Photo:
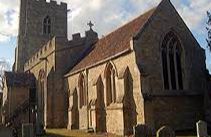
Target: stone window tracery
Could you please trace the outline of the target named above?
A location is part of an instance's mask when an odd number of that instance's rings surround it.
[[[116,101],[116,79],[115,81],[116,72],[113,65],[109,63],[107,66],[105,74],[106,80],[106,98],[107,106],[111,104],[112,102],[115,103]]]
[[[169,32],[165,37],[163,42],[162,45],[162,62],[163,70],[164,88],[167,90],[182,90],[183,88],[182,72],[181,59],[181,54],[182,50],[181,48],[181,44],[178,38],[173,32]]]

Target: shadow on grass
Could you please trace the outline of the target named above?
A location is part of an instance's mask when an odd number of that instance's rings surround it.
[[[45,135],[39,137],[75,137],[73,136],[67,136],[55,134],[51,133],[48,133]]]
[[[187,130],[185,131],[177,131],[176,133],[177,137],[196,137],[196,131],[194,130]]]

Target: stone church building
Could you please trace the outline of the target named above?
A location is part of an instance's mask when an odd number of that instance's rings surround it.
[[[33,75],[35,87],[30,87],[30,84],[23,85],[24,91],[28,91],[28,97],[35,98],[36,117],[35,123],[45,128],[57,128],[66,127],[71,130],[74,129],[93,129],[97,132],[107,132],[122,135],[131,135],[133,132],[133,127],[139,124],[148,125],[152,130],[156,130],[164,125],[168,125],[177,131],[194,129],[197,121],[205,118],[204,100],[207,90],[207,79],[208,73],[205,62],[205,51],[200,46],[174,7],[169,0],[162,0],[160,4],[102,38],[98,38],[98,34],[92,29],[92,24],[90,24],[90,30],[86,31],[84,38],[78,33],[72,35],[72,40],[67,40],[67,4],[64,3],[58,4],[54,1],[47,2],[44,0],[21,0],[19,32],[14,65],[12,73],[16,77],[9,77],[10,81],[28,81],[20,75]],[[3,94],[3,98],[5,106],[3,111],[7,111],[6,107],[14,101],[9,99],[7,89],[10,89],[11,94],[22,91],[15,88],[6,88]],[[13,112],[5,112],[4,114],[11,115]],[[21,107],[22,103],[20,99],[18,103]],[[5,82],[9,78],[5,75]]]

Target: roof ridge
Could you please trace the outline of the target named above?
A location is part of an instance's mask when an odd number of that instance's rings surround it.
[[[155,9],[159,6],[156,6],[150,9],[145,12],[142,12],[144,13],[140,15],[135,17],[128,22],[123,24],[123,25],[114,30],[110,32],[105,36],[103,38],[99,39],[99,41],[104,39],[108,37],[117,31],[123,28],[132,23],[136,20],[148,14],[153,11],[155,11]]]
[[[135,36],[136,35],[138,31],[140,31],[149,20],[156,10],[158,6],[157,6],[150,9],[139,16],[126,23],[117,29],[116,29],[104,37],[98,40],[94,46],[93,50],[88,54],[81,60],[71,69],[67,75],[71,75],[72,74],[78,70],[81,70],[91,66],[94,64],[103,60],[105,60],[121,53],[129,48],[130,48],[130,43],[131,37]]]

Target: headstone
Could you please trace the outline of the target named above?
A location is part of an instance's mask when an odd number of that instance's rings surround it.
[[[175,134],[174,129],[173,131],[170,127],[166,126],[161,127],[158,131],[157,130],[156,137],[175,137]]]
[[[135,137],[151,137],[152,135],[152,131],[148,126],[144,125],[138,125],[134,127],[134,133]]]
[[[22,137],[34,137],[34,129],[33,124],[23,124],[22,127]]]
[[[89,128],[88,130],[87,128],[87,133],[94,133],[94,129],[93,128]]]
[[[197,131],[197,137],[208,137],[207,130],[207,123],[203,121],[199,120],[201,121],[199,121],[196,123]]]
[[[13,133],[12,129],[3,127],[0,127],[0,137],[13,137]]]

